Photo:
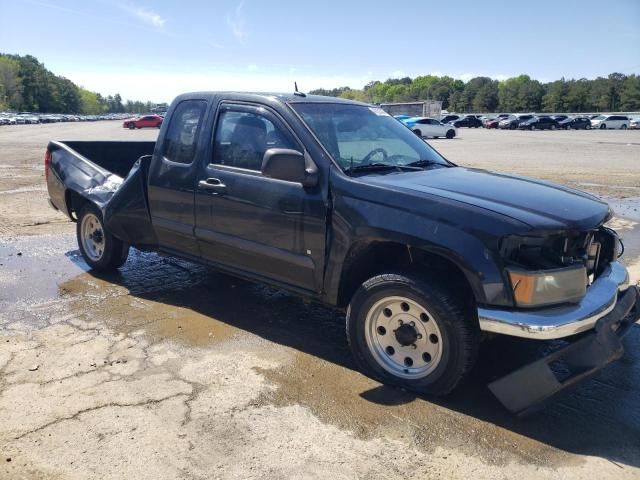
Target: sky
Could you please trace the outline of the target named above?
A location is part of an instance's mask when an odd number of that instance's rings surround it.
[[[532,2],[509,0],[460,0],[368,1],[215,0],[0,0],[0,52],[35,56],[52,71],[103,95],[119,93],[126,99],[160,102],[169,101],[180,93],[199,90],[292,91],[295,80],[302,91],[343,86],[361,88],[371,80],[431,74],[447,75],[464,80],[480,75],[503,79],[523,73],[544,82],[562,78],[593,78],[615,72],[640,74],[640,0],[536,0]]]

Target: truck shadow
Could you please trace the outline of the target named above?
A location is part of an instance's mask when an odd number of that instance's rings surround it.
[[[357,393],[362,399],[377,405],[394,406],[417,402],[428,402],[500,427],[566,452],[605,458],[615,463],[640,467],[640,342],[640,327],[636,324],[627,336],[625,357],[571,391],[557,397],[543,410],[527,418],[518,418],[506,412],[486,388],[487,383],[531,360],[548,344],[507,338],[495,338],[482,344],[479,361],[469,381],[447,398],[417,397],[407,392],[384,386]],[[356,370],[346,343],[343,312],[321,305],[309,303],[282,291],[208,271],[202,267],[178,260],[135,252],[120,273],[105,275],[89,274],[127,288],[131,296],[190,309],[214,320],[350,370]],[[68,255],[74,262],[83,262],[71,251]]]

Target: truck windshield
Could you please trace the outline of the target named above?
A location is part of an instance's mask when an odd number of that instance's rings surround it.
[[[426,143],[398,121],[379,108],[359,105],[320,103],[292,103],[292,107],[315,134],[342,169],[351,172],[368,165],[398,167],[452,166]],[[361,168],[363,172],[374,170]]]

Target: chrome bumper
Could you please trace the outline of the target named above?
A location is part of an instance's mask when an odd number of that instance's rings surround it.
[[[586,294],[578,304],[544,308],[533,310],[507,310],[491,308],[478,308],[478,314],[481,330],[501,334],[533,339],[545,340],[562,338],[592,329],[598,320],[606,315],[614,309],[618,300],[618,292],[626,289],[629,284],[629,277],[626,269],[620,262],[612,262],[607,268],[588,288]]]

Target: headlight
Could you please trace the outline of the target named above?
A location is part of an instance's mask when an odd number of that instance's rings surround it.
[[[516,305],[522,307],[537,307],[561,303],[575,303],[581,300],[586,293],[587,281],[587,272],[585,266],[572,267],[548,270],[530,271],[511,269],[507,269]]]

